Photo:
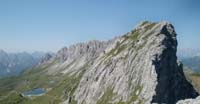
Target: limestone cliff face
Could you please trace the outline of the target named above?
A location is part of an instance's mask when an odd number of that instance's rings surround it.
[[[85,70],[81,78],[78,86],[73,94],[66,99],[63,103],[68,104],[75,102],[79,104],[139,104],[162,103],[173,104],[180,100],[188,98],[195,98],[198,94],[190,83],[188,83],[184,75],[181,63],[177,61],[176,50],[177,52],[177,44],[176,33],[173,26],[167,22],[152,23],[148,22],[142,22],[132,31],[122,36],[106,42],[92,41],[88,43],[82,43],[60,50],[57,55],[54,59],[58,59],[59,63],[55,64],[49,69],[49,73],[60,72],[65,74],[70,72],[70,74],[82,72],[84,66]]]

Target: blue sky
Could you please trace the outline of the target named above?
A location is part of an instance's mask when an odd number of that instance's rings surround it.
[[[133,29],[135,25],[141,21],[147,20],[152,21],[160,21],[164,20],[172,22],[176,30],[178,35],[179,45],[179,49],[199,49],[200,39],[200,30],[199,26],[200,22],[200,0],[0,0],[0,49],[3,49],[9,52],[13,52],[26,51],[30,52],[35,51],[51,51],[55,52],[61,48],[78,42],[82,42],[95,39],[100,40],[105,40],[113,38],[115,36],[121,35]]]

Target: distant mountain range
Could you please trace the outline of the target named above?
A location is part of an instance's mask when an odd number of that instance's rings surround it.
[[[200,56],[200,49],[196,48],[197,49],[190,48],[192,49],[188,48],[184,48],[186,49],[178,49],[178,50],[177,54],[179,58],[180,57],[184,58],[182,57],[186,58],[198,56]]]
[[[180,58],[180,59],[183,63],[184,65],[190,69],[195,72],[198,72],[199,74],[200,70],[200,56],[193,56],[195,57],[190,57]]]
[[[47,61],[47,55],[49,60],[50,56],[51,58],[53,54],[49,53],[37,52],[35,52],[31,54],[26,52],[16,53],[8,53],[3,50],[0,50],[0,78],[2,77],[6,77],[20,74],[22,72],[25,70],[30,68],[45,61],[46,59]]]

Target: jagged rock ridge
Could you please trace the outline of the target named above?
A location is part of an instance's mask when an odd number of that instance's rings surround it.
[[[106,42],[102,41],[97,41],[93,40],[95,41],[91,41],[87,43],[79,43],[75,45],[73,45],[68,48],[67,47],[63,48],[59,51],[58,52],[57,57],[63,62],[67,60],[80,58],[81,57],[85,55],[88,58],[94,58],[100,53],[105,50],[106,46],[109,46],[107,45],[111,42],[110,41]]]
[[[87,66],[87,68],[80,80],[79,84],[72,96],[69,96],[67,100],[63,103],[69,104],[74,101],[79,104],[101,104],[114,103],[137,104],[142,103],[146,104],[155,103],[162,103],[173,104],[182,99],[191,98],[195,98],[198,94],[190,83],[188,83],[184,75],[182,68],[182,64],[177,61],[176,50],[177,52],[177,45],[176,34],[174,28],[170,23],[166,22],[153,23],[147,22],[142,22],[132,31],[122,36],[106,42],[92,41],[93,42],[79,44],[60,50],[55,58],[60,60],[59,63],[53,66],[49,69],[49,73],[55,73],[55,68],[62,73],[69,73],[73,75],[73,73],[82,72],[83,67]]]

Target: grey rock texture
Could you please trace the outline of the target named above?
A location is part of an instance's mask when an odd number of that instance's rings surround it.
[[[107,46],[108,46],[109,42],[106,42],[94,40],[92,41],[87,42],[89,43],[79,43],[75,45],[73,45],[68,48],[66,47],[60,50],[57,55],[58,58],[62,60],[59,60],[63,62],[67,60],[81,58],[79,57],[86,56],[88,59],[93,58],[94,58],[102,52],[104,51]]]
[[[200,97],[195,98],[197,99],[188,99],[179,101],[177,104],[199,104],[200,102]]]
[[[69,47],[65,47],[58,51],[58,53],[50,61],[45,64],[50,67],[48,69],[48,73],[51,74],[55,74],[59,72],[66,74],[67,73],[75,73],[78,71],[87,64],[93,64],[93,61],[91,60],[95,60],[100,54],[104,54],[105,52],[106,47],[110,45],[109,44],[113,41],[100,41],[95,40],[85,43],[78,43]],[[55,64],[49,66],[49,63],[51,63],[55,61],[56,60]]]
[[[190,98],[194,98],[198,96],[198,94],[190,83],[188,83],[183,72],[183,70],[181,62],[177,61],[176,50],[177,52],[177,44],[176,33],[172,24],[166,22],[152,23],[147,21],[141,23],[132,31],[122,36],[114,38],[113,40],[101,42],[99,41],[91,41],[87,43],[80,43],[69,47],[61,49],[53,59],[49,61],[49,63],[56,62],[48,68],[48,74],[54,74],[58,72],[65,74],[69,74],[74,75],[78,73],[81,73],[84,68],[85,70],[83,75],[80,80],[79,84],[72,96],[68,97],[63,103],[66,104],[70,104],[74,101],[79,104],[147,104],[156,103],[160,104],[164,103],[169,104],[174,104],[178,101],[184,99]]]

